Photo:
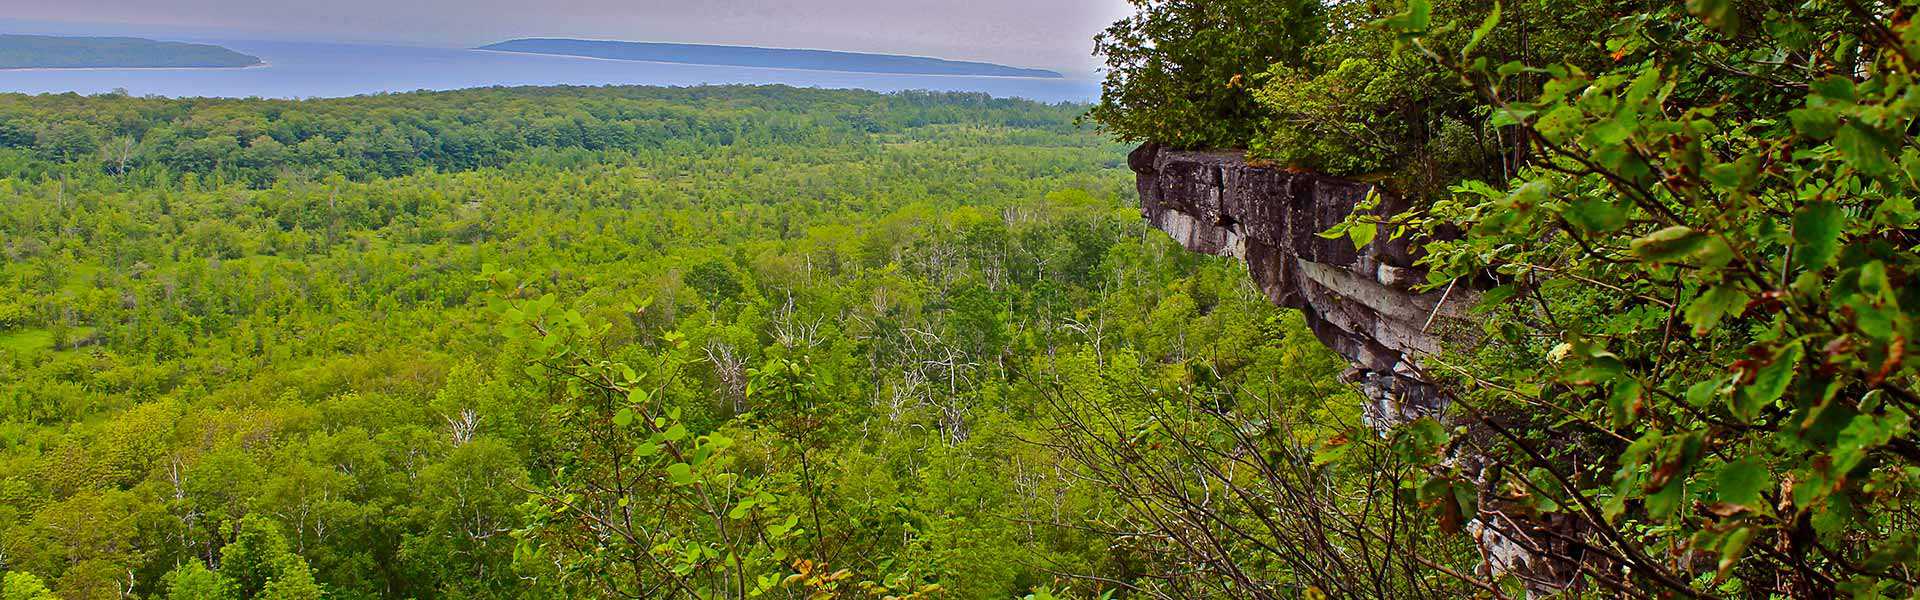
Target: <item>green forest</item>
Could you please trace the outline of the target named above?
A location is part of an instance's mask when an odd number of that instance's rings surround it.
[[[0,231],[6,232],[0,313],[0,554],[9,598],[65,598],[350,598],[797,597],[1009,597],[1101,588],[1064,574],[1122,578],[1155,568],[1153,553],[1116,547],[1086,526],[1117,518],[1114,492],[1069,476],[1047,416],[1055,403],[1202,403],[1228,387],[1269,399],[1339,396],[1339,362],[1255,292],[1233,264],[1190,255],[1139,221],[1121,146],[1072,122],[1085,108],[945,94],[898,94],[738,87],[491,90],[302,102],[0,96],[9,148],[0,152]]]
[[[1920,586],[1920,279],[1920,31],[1910,2],[1129,0],[1134,12],[1091,42],[1106,66],[1098,103],[1048,104],[967,93],[845,91],[766,86],[498,88],[291,101],[0,94],[0,599],[1005,598],[1913,598]],[[1367,421],[1344,360],[1254,285],[1244,263],[1191,253],[1143,221],[1128,152],[1138,146],[1241,151],[1253,165],[1373,183],[1368,199],[1321,239],[1414,247],[1425,292],[1471,288],[1474,331],[1417,366],[1449,392],[1445,412],[1383,427]]]

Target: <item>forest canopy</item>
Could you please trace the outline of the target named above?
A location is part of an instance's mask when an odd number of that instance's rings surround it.
[[[1134,0],[1135,12],[1094,41],[1110,67],[1098,105],[1054,105],[960,93],[877,93],[764,86],[506,88],[297,101],[0,94],[0,598],[1012,598],[1913,597],[1920,588],[1919,302],[1920,184],[1920,31],[1904,3],[1614,2]],[[1245,265],[1191,254],[1142,223],[1125,151],[1133,144],[1243,151],[1254,166],[1376,183],[1366,202],[1315,241],[1413,247],[1416,291],[1476,299],[1464,340],[1406,367],[1449,391],[1445,411],[1385,426],[1365,420],[1344,362],[1252,285]]]
[[[969,95],[717,87],[496,89],[306,101],[0,95],[0,470],[0,566],[6,598],[162,598],[999,597],[1095,595],[1115,587],[1080,578],[1134,579],[1157,571],[1158,552],[1103,534],[1122,496],[1073,476],[1051,416],[1063,401],[1149,412],[1217,406],[1233,389],[1260,396],[1273,417],[1343,422],[1356,414],[1290,398],[1342,398],[1338,361],[1248,285],[1242,267],[1188,254],[1138,221],[1122,146],[1072,123],[1085,108]]]

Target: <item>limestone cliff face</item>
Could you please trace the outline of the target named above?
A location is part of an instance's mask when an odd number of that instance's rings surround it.
[[[1193,251],[1243,259],[1260,289],[1277,305],[1301,310],[1318,339],[1353,363],[1348,375],[1370,399],[1366,414],[1372,426],[1385,427],[1441,411],[1447,396],[1424,376],[1419,357],[1440,351],[1447,341],[1469,342],[1473,331],[1466,311],[1479,294],[1466,288],[1418,292],[1415,287],[1425,282],[1425,274],[1413,266],[1418,250],[1382,231],[1370,245],[1356,250],[1349,239],[1327,239],[1317,235],[1343,221],[1374,189],[1367,184],[1249,164],[1239,152],[1170,151],[1148,143],[1129,155],[1130,167],[1136,172],[1143,217]],[[1396,198],[1382,196],[1376,209],[1390,215],[1405,209]]]
[[[1428,415],[1440,415],[1449,402],[1449,394],[1429,378],[1421,362],[1449,345],[1474,344],[1477,330],[1467,311],[1480,297],[1469,281],[1433,291],[1417,291],[1427,275],[1414,266],[1419,249],[1380,230],[1371,244],[1356,250],[1349,238],[1329,239],[1316,235],[1347,219],[1375,189],[1364,183],[1249,164],[1240,152],[1171,151],[1148,143],[1129,155],[1130,168],[1136,172],[1143,217],[1191,250],[1243,259],[1258,287],[1277,305],[1301,310],[1318,338],[1353,364],[1346,376],[1367,396],[1367,423],[1379,431]],[[1490,458],[1462,451],[1448,458],[1480,483],[1480,511],[1469,525],[1490,575],[1515,575],[1527,584],[1530,596],[1547,596],[1567,587],[1580,567],[1559,557],[1580,555],[1565,541],[1578,538],[1583,523],[1560,514],[1542,520],[1507,506],[1492,487]],[[1405,201],[1382,194],[1372,211],[1391,216],[1406,209]],[[1480,428],[1468,421],[1469,436]]]

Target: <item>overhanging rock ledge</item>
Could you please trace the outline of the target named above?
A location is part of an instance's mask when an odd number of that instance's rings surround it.
[[[1136,174],[1143,217],[1192,251],[1234,257],[1245,261],[1256,284],[1275,305],[1302,310],[1315,336],[1353,364],[1347,375],[1367,396],[1366,418],[1371,426],[1381,429],[1442,411],[1448,396],[1425,377],[1420,357],[1439,352],[1448,342],[1470,342],[1475,330],[1466,313],[1479,294],[1466,287],[1417,292],[1426,274],[1413,265],[1419,250],[1381,231],[1370,244],[1358,249],[1347,239],[1329,239],[1317,235],[1343,221],[1376,189],[1369,184],[1248,163],[1241,151],[1174,151],[1149,143],[1131,152],[1128,165]],[[1373,210],[1390,216],[1406,209],[1403,200],[1382,194]]]
[[[1420,250],[1403,239],[1393,239],[1382,224],[1371,242],[1357,249],[1348,238],[1330,239],[1317,235],[1342,222],[1375,195],[1370,212],[1391,216],[1407,210],[1407,202],[1364,183],[1249,163],[1241,151],[1175,151],[1147,143],[1129,154],[1129,167],[1135,170],[1143,217],[1193,251],[1239,258],[1247,265],[1255,283],[1274,304],[1302,311],[1309,327],[1322,342],[1352,363],[1346,376],[1366,396],[1365,419],[1379,433],[1427,415],[1442,418],[1451,396],[1428,377],[1421,363],[1450,345],[1474,345],[1479,332],[1468,311],[1480,298],[1472,282],[1457,282],[1439,290],[1418,291],[1427,274],[1415,266]],[[1533,598],[1564,591],[1581,567],[1560,557],[1585,556],[1570,545],[1586,527],[1569,515],[1530,516],[1522,507],[1511,507],[1492,489],[1496,468],[1489,457],[1457,449],[1447,460],[1470,475],[1480,487],[1479,513],[1468,523],[1489,574],[1521,577]]]

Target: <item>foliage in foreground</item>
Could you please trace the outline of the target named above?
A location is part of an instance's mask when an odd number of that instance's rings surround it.
[[[1329,63],[1272,59],[1265,87],[1250,90],[1221,75],[1190,85],[1219,102],[1247,96],[1265,103],[1255,116],[1189,103],[1172,119],[1125,102],[1159,88],[1154,79],[1121,70],[1096,117],[1122,137],[1196,143],[1155,125],[1220,118],[1230,135],[1197,141],[1236,146],[1298,166],[1356,175],[1386,169],[1388,192],[1414,196],[1419,210],[1387,219],[1362,214],[1341,229],[1363,245],[1375,231],[1424,243],[1432,290],[1463,280],[1486,286],[1479,343],[1426,361],[1432,376],[1452,381],[1460,396],[1445,422],[1420,421],[1392,434],[1388,455],[1411,465],[1414,476],[1395,484],[1441,531],[1466,535],[1468,521],[1506,519],[1563,524],[1553,545],[1528,548],[1570,570],[1575,593],[1660,597],[1906,597],[1916,593],[1920,563],[1920,443],[1912,424],[1920,409],[1920,361],[1909,348],[1916,335],[1920,153],[1912,137],[1920,106],[1920,35],[1909,3],[1747,3],[1706,0],[1665,4],[1493,3],[1412,0],[1390,15],[1331,21],[1323,35]],[[1496,563],[1476,571],[1440,562],[1406,569],[1407,590],[1434,573],[1465,581],[1488,593],[1557,588],[1568,580],[1517,581]],[[1108,57],[1126,64],[1190,60],[1245,71],[1247,59],[1231,47],[1192,55],[1138,43]],[[1230,575],[1240,565],[1287,559],[1293,548],[1275,545],[1195,563]],[[1472,154],[1404,150],[1490,147],[1504,159],[1473,165]],[[1399,595],[1330,581],[1347,594]],[[1143,3],[1142,15],[1174,10],[1178,3]],[[1285,588],[1295,571],[1254,582]],[[1248,24],[1221,34],[1265,37]],[[1343,439],[1322,451],[1348,452]],[[1491,456],[1489,466],[1460,456]]]
[[[1692,594],[1897,597],[1914,594],[1920,449],[1912,429],[1920,362],[1906,350],[1916,335],[1916,181],[1920,157],[1908,133],[1920,109],[1915,78],[1920,37],[1901,10],[1844,4],[1757,6],[1704,2],[1634,13],[1604,38],[1615,64],[1593,72],[1565,64],[1492,64],[1467,47],[1430,47],[1423,2],[1389,23],[1413,47],[1478,89],[1496,109],[1492,123],[1524,132],[1539,150],[1519,178],[1498,187],[1467,181],[1421,216],[1413,229],[1432,233],[1434,223],[1473,224],[1466,238],[1435,245],[1433,282],[1486,275],[1504,283],[1491,292],[1488,348],[1458,365],[1469,415],[1506,405],[1559,413],[1557,437],[1503,435],[1517,500],[1540,512],[1578,514],[1588,525],[1593,557],[1582,561],[1596,585]],[[1479,31],[1502,26],[1495,13]]]

